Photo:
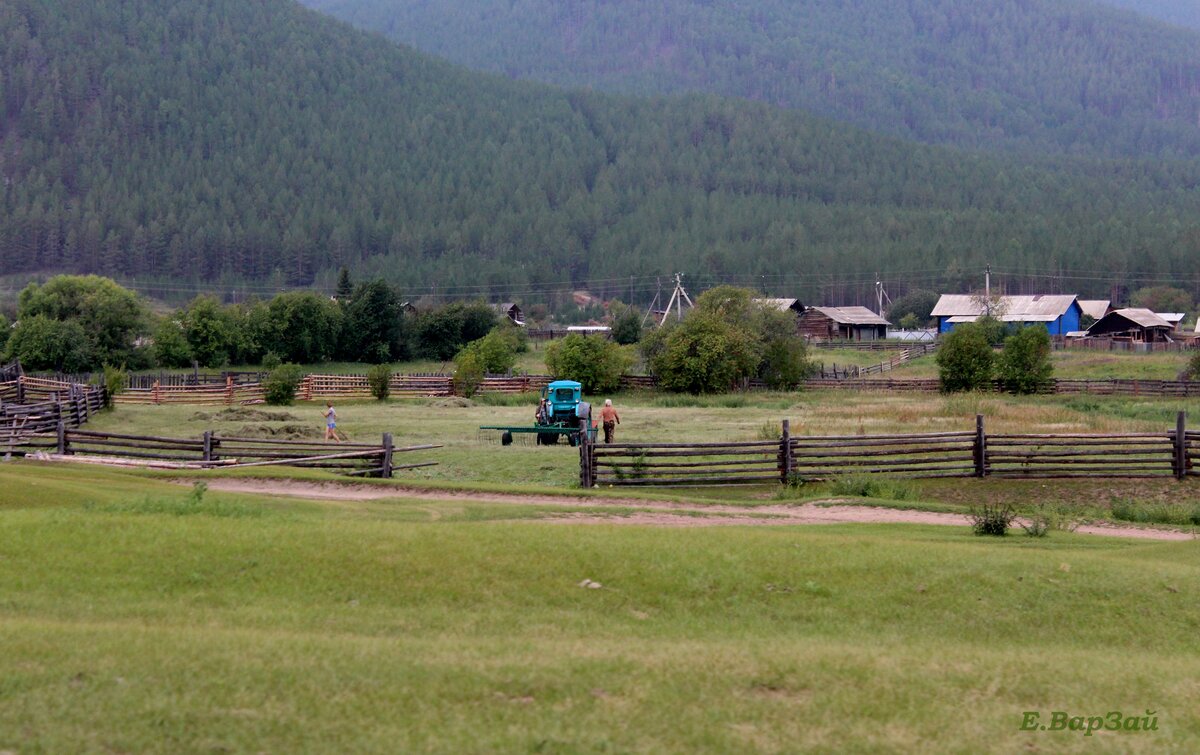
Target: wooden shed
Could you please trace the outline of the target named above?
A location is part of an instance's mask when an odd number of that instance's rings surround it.
[[[1129,308],[1112,311],[1091,326],[1087,332],[1089,337],[1104,337],[1120,340],[1151,343],[1162,342],[1170,342],[1174,326],[1148,309]]]
[[[493,306],[500,315],[509,319],[512,323],[523,327],[525,324],[522,311],[516,303],[512,302],[504,302]]]
[[[816,340],[846,340],[863,341],[884,340],[887,335],[888,321],[865,307],[853,306],[849,307],[808,307],[798,319],[798,328],[801,335]]]

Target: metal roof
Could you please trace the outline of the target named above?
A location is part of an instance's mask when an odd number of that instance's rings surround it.
[[[839,324],[854,325],[890,325],[891,323],[865,307],[859,306],[852,306],[848,307],[814,307],[813,309],[820,312]]]
[[[1178,325],[1186,317],[1186,313],[1180,312],[1156,312],[1155,314],[1173,325]]]
[[[1083,314],[1088,315],[1098,320],[1108,313],[1111,306],[1111,300],[1086,300],[1080,299],[1079,302]]]
[[[756,298],[755,302],[765,307],[786,311],[790,310],[799,304],[799,300],[795,298]]]
[[[1119,317],[1143,328],[1162,328],[1173,329],[1172,324],[1163,319],[1149,309],[1139,308],[1127,308],[1113,311],[1096,323],[1093,328],[1097,327],[1100,323],[1110,318]]]
[[[998,312],[997,318],[1007,322],[1050,322],[1065,314],[1077,299],[1076,295],[1023,295],[994,297],[995,307]],[[982,296],[943,294],[930,314],[935,317],[980,316],[985,312]]]

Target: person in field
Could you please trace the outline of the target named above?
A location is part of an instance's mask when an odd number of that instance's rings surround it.
[[[604,433],[604,440],[605,444],[614,442],[615,436],[615,426],[620,423],[619,415],[612,403],[611,399],[606,399],[603,408],[601,409],[600,416]]]
[[[327,402],[327,407],[323,414],[326,420],[325,440],[332,440],[336,442],[342,442],[336,427],[337,414],[331,402]]]

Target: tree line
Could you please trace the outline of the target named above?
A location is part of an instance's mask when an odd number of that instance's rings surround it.
[[[232,365],[312,364],[335,360],[378,364],[420,358],[448,361],[467,345],[498,329],[510,331],[492,306],[482,301],[450,303],[418,312],[405,308],[395,288],[380,279],[354,285],[347,272],[342,278],[336,298],[306,291],[285,292],[268,299],[225,305],[213,296],[199,295],[186,306],[165,314],[153,314],[145,301],[111,280],[98,276],[56,276],[41,284],[30,284],[20,294],[16,324],[0,328],[0,353],[7,359],[19,359],[27,369],[82,373],[108,365],[131,369],[203,367],[216,368]],[[520,337],[508,337],[514,349],[522,348]]]
[[[991,262],[1038,283],[1047,266],[1189,278],[1200,246],[1200,162],[1001,158],[904,143],[793,111],[706,96],[638,100],[592,92],[565,92],[465,71],[344,26],[285,1],[20,0],[0,6],[0,268],[8,272],[65,271],[182,281],[267,281],[296,287],[334,279],[343,266],[365,280],[383,278],[405,288],[475,286],[475,290],[542,290],[601,280],[600,297],[620,295],[624,278],[691,270],[714,283],[739,276],[800,277],[792,296],[843,304],[822,288],[822,273],[872,280],[879,271],[912,278],[939,275],[948,287]]]

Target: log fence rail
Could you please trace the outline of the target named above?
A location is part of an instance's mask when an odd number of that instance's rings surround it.
[[[599,445],[589,440],[580,446],[581,485],[642,486],[673,485],[701,486],[829,481],[848,476],[873,475],[926,479],[984,477],[1025,478],[1183,478],[1200,475],[1193,462],[1200,453],[1200,433],[1186,430],[1186,415],[1180,411],[1174,430],[1159,432],[1100,434],[1078,433],[1044,434],[987,432],[983,415],[977,417],[975,430],[930,433],[854,435],[797,435],[787,420],[782,421],[780,439],[729,443],[631,443]]]

